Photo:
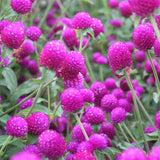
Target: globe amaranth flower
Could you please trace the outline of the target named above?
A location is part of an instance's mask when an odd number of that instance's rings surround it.
[[[117,103],[119,103],[119,107],[124,108],[126,112],[132,113],[133,110],[131,105],[129,101],[127,99],[123,98],[118,100],[120,101]]]
[[[109,7],[112,8],[117,8],[119,3],[118,4],[118,0],[109,0]]]
[[[84,101],[89,103],[93,103],[95,98],[94,95],[93,91],[91,89],[85,88],[81,88],[83,89],[80,89],[81,94],[83,97]]]
[[[119,6],[120,14],[125,17],[130,17],[132,14],[132,10],[130,5],[128,1],[121,1],[119,4]]]
[[[75,141],[70,141],[72,142],[69,142],[67,146],[67,150],[71,152],[73,154],[75,154],[77,151],[78,145],[79,147],[79,142]]]
[[[149,73],[153,73],[153,70],[151,64],[149,60],[147,60],[144,66],[144,69]],[[156,70],[158,69],[158,61],[157,63],[156,59],[152,59],[153,65],[154,65]]]
[[[158,111],[155,116],[155,124],[158,129],[160,129],[160,111]]]
[[[116,80],[114,78],[108,77],[110,78],[105,79],[104,84],[108,90],[111,90],[117,87],[116,84]]]
[[[160,158],[160,153],[159,155],[160,151],[160,146],[157,146],[153,148],[150,152],[148,156],[148,159],[146,160],[159,160]]]
[[[131,67],[132,63],[132,56],[128,48],[125,44],[125,43],[118,41],[119,42],[115,42],[110,45],[108,52],[109,62],[112,72],[113,70],[114,75],[116,71],[122,69],[126,67]]]
[[[72,159],[73,160],[96,160],[95,156],[90,152],[86,150],[84,151],[80,151],[75,154]]]
[[[146,60],[146,56],[144,51],[137,51],[135,54],[135,60],[140,63],[144,62]]]
[[[144,131],[145,134],[150,133],[156,132],[155,131],[155,130],[153,126],[149,126],[145,128]]]
[[[158,39],[158,37],[155,41],[154,46],[154,52],[156,57],[160,57],[160,43]]]
[[[77,152],[81,151],[85,151],[86,150],[92,153],[93,153],[94,149],[93,151],[93,147],[92,144],[88,141],[84,141],[82,142],[78,145]]]
[[[122,23],[124,23],[119,19],[112,19],[108,22],[111,24],[115,27],[117,28],[121,28],[122,27]]]
[[[12,23],[11,21],[7,20],[1,20],[0,23],[0,35],[2,31],[7,25],[8,25]]]
[[[116,89],[112,90],[111,94],[113,95],[118,99],[125,98],[126,96],[124,91],[120,88],[114,88]]]

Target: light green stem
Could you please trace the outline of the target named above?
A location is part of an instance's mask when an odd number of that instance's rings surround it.
[[[50,122],[52,122],[52,121],[55,117],[56,113],[58,109],[61,105],[60,101],[59,104],[55,107],[52,115],[50,119]]]
[[[82,52],[85,50],[89,43],[91,38],[89,37],[88,41],[87,42],[83,48],[82,47]]]
[[[103,65],[101,63],[99,66],[99,72],[101,81],[103,84],[104,79],[103,74]]]
[[[70,139],[69,134],[69,127],[70,119],[70,115],[68,115],[67,120],[67,137],[66,135],[67,139],[67,144],[68,144]]]
[[[39,59],[39,54],[37,50],[37,44],[36,43],[38,42],[34,42],[33,41],[35,50],[37,63],[38,64],[38,68],[40,68]]]
[[[83,32],[84,31],[80,30],[80,42],[79,51],[81,54],[82,50],[83,38]]]
[[[50,115],[51,111],[50,113],[51,106],[50,97],[50,89],[48,85],[47,87],[48,99],[48,115],[50,119]]]

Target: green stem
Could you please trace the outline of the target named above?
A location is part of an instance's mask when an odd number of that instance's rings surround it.
[[[80,120],[77,114],[76,113],[74,114],[75,118],[80,126],[81,129],[84,135],[86,140],[89,141],[89,138]]]
[[[150,61],[153,72],[155,78],[157,91],[160,96],[160,86],[159,79],[157,73],[157,72],[153,63],[152,60],[150,53],[147,51],[147,55],[149,60]]]
[[[51,114],[50,110],[51,106],[50,97],[50,89],[48,85],[47,87],[48,99],[48,114],[50,119],[50,112]]]
[[[37,45],[35,41],[34,43],[33,41],[35,50],[37,63],[38,64],[38,68],[40,68],[39,59],[39,54],[37,50]]]
[[[82,52],[85,50],[89,43],[91,39],[90,36],[87,42],[83,48],[82,47]]]
[[[132,139],[136,144],[138,148],[141,148],[138,143],[136,139],[134,137],[131,132],[128,128],[124,122],[122,122],[122,124],[125,129],[128,133]]]
[[[70,119],[70,115],[68,115],[67,120],[67,137],[66,135],[67,139],[67,144],[68,144],[70,139],[69,134],[69,127]]]
[[[91,80],[92,82],[96,81],[95,77],[90,64],[88,57],[86,53],[87,52],[84,52],[85,60],[86,60],[86,64],[89,70],[89,72],[91,76]]]
[[[43,84],[41,84],[39,88],[36,96],[31,107],[29,111],[26,115],[25,118],[27,118],[30,114],[35,106],[36,103],[41,93],[43,86]]]
[[[84,31],[80,30],[80,42],[79,51],[81,54],[82,50],[83,38],[83,32]]]
[[[45,21],[49,11],[50,11],[52,7],[52,3],[53,4],[55,0],[49,0],[48,3],[47,7],[43,16],[41,19],[40,23],[39,23],[38,27],[41,28],[41,27],[44,23],[44,21]]]
[[[150,75],[150,80],[149,91],[149,95],[148,104],[148,108],[149,108],[152,96],[152,75]]]
[[[60,101],[59,104],[55,107],[52,115],[50,119],[50,122],[52,122],[52,121],[55,117],[56,113],[58,109],[61,105]]]
[[[142,123],[141,117],[138,107],[136,99],[136,94],[135,93],[131,82],[127,72],[126,71],[125,69],[126,82],[127,80],[128,86],[129,86],[132,93],[132,95],[134,103],[136,110],[137,117],[139,122],[138,124],[141,131],[140,134],[142,134],[143,140],[144,138],[144,142],[146,149],[147,153],[149,153],[149,148],[145,137],[143,128]]]
[[[120,123],[118,123],[118,126],[120,129],[127,142],[130,143],[130,142],[122,127]]]
[[[101,81],[103,84],[104,79],[103,74],[103,65],[101,63],[99,66],[99,72]]]

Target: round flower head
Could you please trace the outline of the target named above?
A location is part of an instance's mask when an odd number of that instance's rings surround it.
[[[60,23],[62,23],[66,25],[68,27],[72,28],[72,19],[65,17],[66,18],[62,18],[60,21]]]
[[[130,17],[132,14],[132,10],[130,5],[128,1],[121,1],[119,4],[119,9],[122,16],[126,17]]]
[[[13,10],[20,14],[25,14],[31,11],[32,4],[31,0],[11,0],[11,6]]]
[[[69,144],[67,146],[67,150],[74,154],[77,152],[77,149],[79,145],[79,142],[75,141],[73,141],[69,142]]]
[[[159,160],[160,158],[160,153],[159,155],[160,151],[160,146],[157,146],[153,148],[150,152],[148,156],[148,159],[146,160]]]
[[[141,86],[136,86],[135,89],[137,91],[141,94],[140,95],[144,92],[144,88]]]
[[[137,80],[133,79],[132,82],[133,88],[135,88],[135,87],[139,86],[139,84]]]
[[[123,90],[119,88],[115,88],[112,92],[112,96],[113,95],[118,99],[125,98],[126,96]]]
[[[83,97],[84,102],[93,103],[95,98],[94,95],[93,91],[89,89],[85,88],[81,89],[80,90],[81,94]]]
[[[143,152],[145,151],[140,150],[142,149],[136,148],[132,147],[134,148],[129,148],[123,151],[120,157],[120,160],[128,160],[129,157],[129,160],[147,160],[147,157],[145,153]]]
[[[149,126],[145,128],[144,131],[145,134],[150,133],[156,132],[155,131],[155,130],[153,126]]]
[[[26,57],[30,55],[35,51],[34,46],[32,42],[28,40],[24,41],[24,43],[17,49],[15,49],[12,55],[14,57],[18,59],[16,60],[21,60]]]
[[[37,41],[41,35],[42,32],[41,31],[37,26],[30,26],[26,31],[26,33],[25,33],[28,38],[33,41]]]
[[[85,66],[84,66],[80,72],[85,78],[87,75],[87,70]]]
[[[128,100],[123,98],[124,99],[119,99],[119,107],[124,108],[126,112],[132,113],[133,110],[131,105],[129,101]]]
[[[77,14],[73,17],[72,22],[72,27],[75,29],[82,29],[89,28],[92,23],[92,19],[90,15],[88,14],[90,13],[84,12],[80,12],[76,13]]]
[[[30,58],[28,57],[26,57],[24,58],[18,62],[19,65],[24,68],[28,68],[29,62],[30,62]]]
[[[47,68],[56,70],[60,69],[63,65],[65,61],[67,53],[67,50],[65,45],[61,42],[57,40],[53,40],[49,42],[45,45],[45,46],[41,52],[39,60],[41,65],[46,66]]]
[[[130,41],[129,41],[125,42],[125,43],[131,53],[133,53],[134,49],[134,43]]]
[[[67,88],[71,87],[75,88],[80,89],[83,87],[84,81],[84,77],[79,71],[79,73],[75,78],[65,79],[64,80],[64,87]]]
[[[108,90],[111,90],[117,87],[116,84],[116,80],[113,78],[110,77],[108,78],[104,81],[104,84]]]
[[[103,34],[104,30],[104,27],[100,19],[96,18],[93,18],[92,21],[92,25],[91,23],[90,28],[92,28],[94,32],[94,36],[96,37],[102,32]]]
[[[110,118],[112,122],[116,124],[120,123],[124,121],[126,116],[126,112],[124,108],[118,107],[116,108],[111,111]]]
[[[38,65],[36,60],[30,60],[28,66],[29,72],[32,74],[38,74],[39,72],[39,70]]]
[[[81,151],[85,151],[86,150],[92,153],[93,153],[94,149],[93,151],[93,147],[92,144],[88,141],[84,141],[82,142],[78,145],[77,152]]]
[[[1,35],[1,39],[2,43],[4,43],[7,47],[16,49],[20,47],[24,40],[25,35],[24,34],[24,30],[19,24],[15,24],[13,23],[9,25],[8,25],[2,30]]]
[[[107,64],[108,61],[106,57],[102,56],[100,56],[96,59],[96,63],[101,64]]]
[[[156,57],[160,57],[160,43],[158,39],[158,37],[155,41],[154,46],[154,50]]]
[[[25,24],[20,21],[16,21],[15,24],[17,24],[21,26],[24,30],[25,32],[26,29]]]
[[[153,73],[152,67],[150,61],[148,59],[145,64],[144,69],[149,73]],[[153,64],[155,67],[157,71],[158,66],[158,62],[154,59],[152,59]]]
[[[18,137],[22,137],[26,135],[24,134],[28,132],[28,126],[27,122],[23,117],[19,116],[13,116],[15,117],[11,117],[7,122],[7,126],[5,128],[8,133],[8,135]]]
[[[118,6],[118,0],[109,0],[109,7],[112,8],[117,8]]]
[[[152,77],[148,77],[146,81],[146,82],[150,87],[150,85],[154,87],[155,85],[155,79],[153,75]]]
[[[92,145],[94,150],[99,149],[104,149],[108,147],[108,140],[107,136],[103,135],[104,134],[100,134],[94,133],[96,134],[91,135],[89,139],[89,141]]]
[[[112,35],[111,35],[107,37],[107,42],[110,43],[112,41],[116,40],[116,36]]]
[[[120,88],[124,91],[129,91],[130,89],[128,85],[126,80],[125,79],[121,79],[120,84]]]
[[[66,45],[72,50],[73,50],[73,46],[76,46],[77,42],[77,38],[76,33],[74,30],[74,29],[68,27],[64,29],[62,33],[62,38]]]
[[[155,118],[155,122],[156,128],[160,129],[160,112],[159,110],[157,114],[156,112]]]
[[[0,35],[2,31],[2,30],[8,25],[12,23],[11,21],[7,20],[3,20],[1,21],[0,22]]]
[[[95,52],[92,57],[92,58],[95,63],[97,59],[103,55],[99,52]]]
[[[74,154],[69,154],[66,158],[65,160],[72,160],[74,156]]]
[[[85,114],[85,117],[88,123],[95,124],[100,124],[105,121],[105,115],[103,111],[99,108],[97,107],[92,107],[94,108],[90,108]]]
[[[45,114],[42,112],[37,112],[32,114],[27,118],[28,128],[28,132],[34,135],[39,135],[44,131],[48,129],[49,125],[49,117]]]
[[[127,99],[132,105],[134,103],[132,94],[131,90],[127,92]],[[135,93],[140,100],[140,93],[136,90],[134,90]]]
[[[114,75],[116,71],[122,69],[126,67],[131,67],[132,63],[132,56],[128,48],[125,44],[125,43],[118,41],[120,42],[115,42],[110,45],[108,52],[109,61],[112,72],[113,70]]]
[[[119,19],[113,19],[108,22],[113,25],[113,26],[117,28],[121,28],[122,24],[122,21]]]
[[[72,137],[71,138],[76,140],[80,142],[85,140],[85,137],[83,133],[79,124],[75,125],[75,127],[73,129],[72,133]],[[93,133],[93,131],[90,125],[91,124],[86,123],[82,123],[83,126],[89,138]]]
[[[160,29],[160,15],[154,15],[154,17],[156,21],[159,31]]]
[[[75,154],[72,159],[73,160],[96,160],[95,156],[90,152],[86,150],[84,151],[80,151]]]
[[[130,4],[131,8],[134,13],[136,13],[137,16],[142,17],[147,17],[149,14],[154,12],[154,10],[158,8],[160,4],[160,1],[158,0],[128,0]]]
[[[65,90],[61,95],[60,100],[61,98],[61,103],[63,107],[63,110],[67,112],[73,112],[80,109],[84,106],[84,102],[83,97],[81,94],[81,93],[78,89],[74,88],[69,88]]]
[[[41,157],[41,152],[38,147],[39,146],[37,146],[33,144],[31,145],[29,145],[24,148],[23,151],[31,153],[34,153],[40,156],[38,157]]]
[[[105,134],[111,139],[113,139],[115,135],[115,130],[113,124],[109,122],[103,122],[100,127],[99,131],[97,132],[100,134]]]
[[[60,134],[53,130],[47,130],[43,132],[42,132],[38,139],[38,146],[42,153],[43,154],[44,154],[46,158],[53,159],[55,159],[63,155],[64,153],[65,155],[66,149],[66,143],[64,139]]]
[[[146,59],[145,52],[141,51],[137,51],[135,54],[135,60],[139,63],[141,63],[145,61]]]
[[[101,100],[101,106],[104,111],[106,111],[106,113],[107,113],[111,112],[114,108],[118,107],[118,100],[115,96],[111,94],[108,94],[104,96]]]
[[[152,27],[148,26],[150,25],[145,24],[141,24],[139,25],[138,26],[138,27],[134,29],[133,36],[133,41],[135,45],[136,48],[140,50],[147,51],[149,49],[151,49],[154,44],[155,40],[155,37]]]
[[[40,156],[35,153],[28,152],[24,151],[17,153],[10,158],[10,160],[43,160]]]
[[[85,66],[84,61],[85,63],[85,59],[83,55],[81,55],[83,54],[77,51],[71,51],[71,52],[67,54],[66,60],[64,65],[60,72],[60,74],[62,77],[62,78],[66,79],[75,78],[83,68]]]
[[[96,106],[100,106],[101,104],[101,100],[104,95],[108,93],[108,91],[103,83],[99,81],[95,81],[97,82],[93,82],[91,85],[90,89],[93,91],[95,98],[94,102]]]
[[[86,83],[90,83],[91,81],[90,77],[88,76],[86,76],[85,79]]]
[[[34,99],[30,98],[29,99],[20,105],[21,109],[25,109],[32,106],[33,100]],[[17,102],[18,103],[19,103],[25,99],[26,97],[22,98],[19,98]]]

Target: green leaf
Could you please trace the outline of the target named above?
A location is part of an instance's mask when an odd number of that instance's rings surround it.
[[[63,110],[61,106],[59,106],[58,110],[56,112],[56,117],[61,117],[62,113],[63,115]]]
[[[0,122],[4,123],[5,125],[6,123],[10,118],[11,117],[7,114],[5,115],[0,118]],[[0,111],[0,115],[1,114],[4,112]]]
[[[0,145],[4,145],[3,144],[5,141],[9,136],[10,135],[0,135]]]
[[[3,44],[1,51],[1,56],[3,60],[7,55],[11,55],[13,51],[13,50],[9,48],[4,45]]]
[[[134,26],[136,29],[139,24],[141,19],[141,17],[137,17],[136,15],[135,20]]]
[[[89,33],[92,37],[93,38],[95,38],[93,29],[92,28],[88,28],[83,31],[83,35],[85,36]]]
[[[37,135],[32,135],[28,133],[28,139],[26,143],[28,145],[35,144],[36,143],[39,136]]]
[[[115,158],[113,153],[109,148],[109,147],[106,149],[100,150],[101,153],[107,156],[110,160],[114,160]]]
[[[83,0],[81,1],[86,2],[92,5],[94,5],[94,2],[91,0]]]
[[[120,75],[124,75],[124,68],[122,69],[120,69],[116,71],[116,74]]]
[[[42,98],[38,98],[37,102],[35,103],[39,103],[44,102],[48,103],[48,101],[46,99]]]
[[[159,100],[159,94],[155,92],[153,94],[153,99],[156,104],[158,104]]]
[[[17,79],[15,74],[12,69],[8,68],[10,67],[5,67],[2,72],[2,74],[4,78],[7,85],[7,88],[10,90],[11,94],[15,92],[17,87]]]

